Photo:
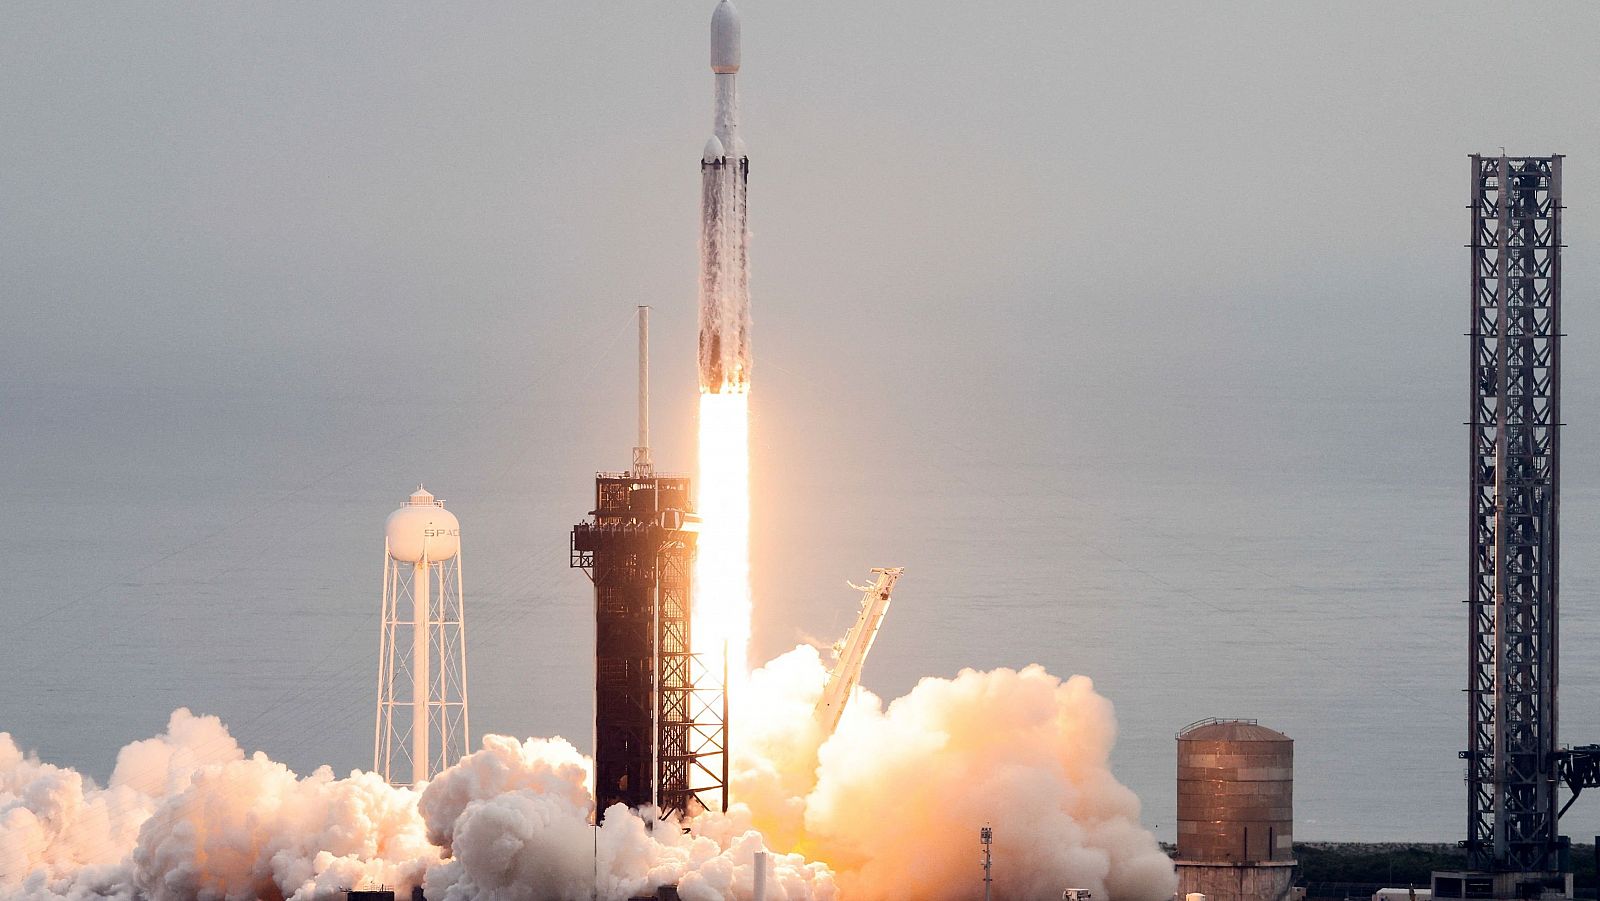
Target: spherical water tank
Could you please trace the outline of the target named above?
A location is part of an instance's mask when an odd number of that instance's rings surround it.
[[[1177,776],[1178,860],[1202,862],[1261,862],[1293,859],[1292,828],[1293,740],[1252,720],[1215,721],[1210,719],[1186,728],[1178,737]]]
[[[458,553],[460,544],[460,525],[456,516],[443,508],[443,502],[436,500],[432,494],[420,487],[410,497],[406,505],[393,512],[387,519],[385,528],[388,553],[393,559],[406,563],[439,562],[451,559]]]

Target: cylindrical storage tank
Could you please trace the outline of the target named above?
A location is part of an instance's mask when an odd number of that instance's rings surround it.
[[[443,508],[443,501],[437,501],[432,494],[420,487],[410,497],[406,505],[393,512],[387,519],[385,528],[388,553],[395,560],[410,563],[428,562],[435,563],[452,559],[460,550],[460,525],[456,516]]]
[[[1292,835],[1293,740],[1289,737],[1248,720],[1207,721],[1189,727],[1178,734],[1177,772],[1178,861],[1250,863],[1293,860]]]

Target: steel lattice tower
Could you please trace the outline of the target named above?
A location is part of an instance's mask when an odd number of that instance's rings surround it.
[[[571,566],[586,570],[595,585],[596,648],[595,789],[598,814],[617,801],[633,808],[655,806],[661,816],[727,808],[725,761],[726,712],[710,700],[721,695],[721,685],[697,685],[691,679],[694,657],[691,651],[690,588],[696,533],[685,521],[690,508],[688,477],[624,472],[597,474],[594,519],[574,526],[571,536]]]
[[[594,583],[596,627],[594,780],[597,822],[608,806],[620,802],[631,808],[654,807],[660,816],[689,815],[704,809],[728,809],[726,676],[696,684],[697,659],[692,650],[691,579],[699,526],[693,515],[689,477],[656,473],[649,445],[649,306],[639,307],[638,438],[630,471],[597,473],[591,520],[577,524],[571,533],[570,566],[583,569]]]
[[[1469,477],[1469,719],[1466,779],[1468,790],[1467,855],[1470,869],[1493,874],[1552,874],[1561,869],[1557,798],[1557,756],[1560,283],[1561,157],[1495,157],[1472,155]],[[1503,897],[1513,881],[1496,879],[1496,897]]]
[[[665,534],[657,571],[659,596],[657,619],[657,805],[662,815],[693,813],[700,809],[727,809],[727,711],[724,673],[696,682],[697,658],[691,648],[691,581],[694,531],[671,531]]]

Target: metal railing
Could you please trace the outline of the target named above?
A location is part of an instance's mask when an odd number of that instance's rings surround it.
[[[1248,725],[1259,725],[1258,720],[1253,718],[1228,718],[1208,717],[1189,724],[1175,733],[1175,738],[1181,739],[1183,735],[1195,729],[1211,725],[1235,724]]]

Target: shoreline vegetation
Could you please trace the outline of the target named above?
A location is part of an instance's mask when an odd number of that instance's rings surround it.
[[[1432,871],[1460,869],[1465,865],[1465,854],[1455,843],[1353,842],[1297,842],[1294,846],[1297,869],[1295,885],[1306,889],[1306,901],[1365,901],[1380,888],[1428,888]],[[1596,898],[1596,864],[1594,844],[1573,842],[1571,853],[1576,897]],[[1175,846],[1163,842],[1163,849],[1175,855]]]

